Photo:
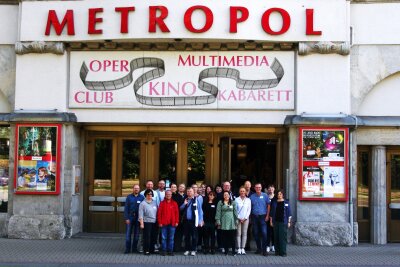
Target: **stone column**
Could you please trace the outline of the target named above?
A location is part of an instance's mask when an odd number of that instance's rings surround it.
[[[371,242],[374,244],[387,244],[387,218],[386,195],[387,192],[386,187],[386,146],[372,146],[372,170],[371,193]]]

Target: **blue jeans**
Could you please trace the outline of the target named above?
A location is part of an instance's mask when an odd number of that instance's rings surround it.
[[[128,251],[137,252],[137,248],[139,236],[139,232],[140,228],[139,226],[140,224],[136,217],[135,220],[133,217],[129,218],[130,224],[128,225],[126,225],[126,245],[125,243],[126,251]],[[133,242],[131,237],[132,236],[133,233]]]
[[[266,215],[251,215],[253,227],[253,235],[255,239],[257,246],[257,250],[262,251],[262,252],[266,251],[267,243],[267,225],[265,221],[265,219]]]
[[[166,225],[168,226],[162,226],[161,230],[162,240],[162,251],[164,251],[173,252],[174,244],[174,238],[175,230],[176,228],[171,225]]]

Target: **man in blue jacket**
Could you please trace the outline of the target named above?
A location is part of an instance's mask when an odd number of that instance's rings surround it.
[[[139,204],[144,200],[144,196],[140,194],[140,189],[139,185],[134,185],[133,189],[133,193],[127,196],[126,199],[124,211],[124,217],[126,225],[126,243],[125,254],[132,252],[135,253],[137,252],[137,248],[139,237],[139,233],[140,229],[139,225],[138,216]],[[133,233],[133,242],[131,237]]]

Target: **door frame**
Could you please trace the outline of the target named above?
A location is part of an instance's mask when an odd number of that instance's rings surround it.
[[[400,238],[395,240],[391,239],[391,210],[389,206],[391,202],[391,157],[393,154],[398,155],[400,156],[400,147],[396,146],[392,146],[394,147],[387,147],[386,156],[387,167],[386,170],[387,174],[386,177],[387,178],[386,182],[387,190],[386,194],[387,220],[386,222],[387,226],[387,240],[389,243],[392,242],[400,242]]]

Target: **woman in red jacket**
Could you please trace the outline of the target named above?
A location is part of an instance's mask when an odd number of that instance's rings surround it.
[[[173,250],[174,246],[174,238],[175,230],[179,223],[179,211],[178,206],[176,202],[172,200],[172,192],[169,190],[165,192],[165,196],[164,200],[160,204],[157,214],[157,219],[160,229],[161,227],[162,239],[162,250],[160,254],[163,256],[167,255],[174,256]]]

